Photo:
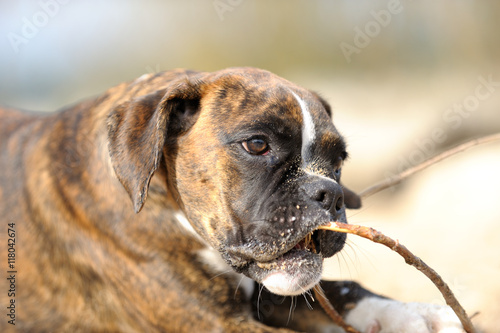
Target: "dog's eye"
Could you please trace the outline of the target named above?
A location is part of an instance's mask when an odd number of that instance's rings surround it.
[[[339,179],[341,174],[341,168],[338,168],[334,170],[334,177],[337,179]]]
[[[336,162],[334,166],[333,174],[334,178],[338,181],[340,179],[342,167],[344,159],[343,157],[338,157]]]
[[[254,155],[267,155],[269,152],[269,147],[268,143],[264,140],[259,138],[255,138],[242,142],[242,145],[247,152]]]

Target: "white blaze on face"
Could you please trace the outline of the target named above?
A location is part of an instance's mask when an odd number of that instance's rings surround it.
[[[303,171],[308,174],[322,178],[326,180],[331,181],[337,183],[334,179],[326,177],[313,170],[315,168],[310,166],[314,166],[315,159],[313,155],[312,146],[316,138],[317,131],[316,130],[312,115],[308,108],[306,104],[298,95],[291,91],[292,94],[297,101],[300,106],[303,120],[302,133],[302,144],[301,151],[303,166]]]
[[[315,127],[312,116],[305,102],[296,94],[292,90],[292,94],[297,101],[301,109],[303,121],[302,134],[302,145],[301,150],[302,158],[305,165],[309,162],[312,162],[312,153],[311,148],[314,141],[316,137],[316,132]]]

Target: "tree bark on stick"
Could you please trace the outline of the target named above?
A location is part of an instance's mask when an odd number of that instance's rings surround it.
[[[318,300],[320,304],[323,309],[332,320],[335,324],[343,329],[348,333],[361,333],[354,328],[346,323],[345,322],[340,314],[335,310],[333,306],[325,295],[318,283],[313,289],[315,296]]]
[[[408,265],[412,265],[428,277],[440,291],[446,302],[453,310],[456,314],[461,322],[463,327],[467,333],[474,333],[476,332],[469,317],[466,312],[460,304],[447,284],[442,279],[439,274],[417,257],[403,245],[378,231],[373,228],[337,222],[330,222],[329,224],[319,227],[318,229],[328,230],[356,235],[384,245],[388,247],[402,256]],[[335,321],[339,319],[332,319]],[[324,305],[320,302],[322,306]]]
[[[390,248],[399,254],[405,259],[406,263],[415,267],[422,272],[432,281],[442,294],[446,302],[453,310],[457,315],[467,333],[475,333],[475,329],[465,311],[458,301],[449,287],[436,272],[397,241],[390,238],[375,229],[367,227],[336,222],[331,222],[329,224],[318,228],[321,229],[354,234],[368,239],[374,242],[382,244]],[[496,133],[491,135],[468,141],[433,157],[413,167],[406,170],[395,176],[377,183],[360,192],[359,196],[364,199],[387,188],[397,185],[403,180],[420,171],[449,157],[472,147],[482,144],[500,140],[500,133]],[[342,327],[346,332],[353,333],[358,332],[353,328],[346,324],[327,299],[319,286],[315,286],[314,289],[315,294],[324,310],[338,326]]]

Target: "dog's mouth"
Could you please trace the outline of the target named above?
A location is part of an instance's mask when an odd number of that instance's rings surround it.
[[[319,255],[320,244],[318,238],[319,230],[314,230],[308,234],[301,240],[296,244],[289,250],[273,259],[266,261],[255,261],[257,266],[263,269],[267,269],[271,270],[277,268],[280,263],[282,268],[284,263],[288,257],[296,258],[301,255],[314,254]]]
[[[314,253],[319,253],[320,246],[319,239],[319,231],[320,230],[316,229],[305,236],[300,242],[295,245],[293,249],[303,250],[308,251]]]
[[[330,257],[342,249],[345,241],[345,234],[324,230],[317,228],[307,234],[289,250],[272,260],[276,260],[292,251],[302,251],[305,253],[309,253],[321,255],[322,258]]]
[[[307,234],[298,242],[287,251],[270,260],[262,261],[254,261],[249,265],[247,273],[251,278],[263,284],[267,289],[276,294],[283,295],[298,295],[303,293],[311,288],[319,282],[322,272],[323,259],[331,256],[342,249],[345,239],[345,235],[331,231],[321,230],[315,229]]]

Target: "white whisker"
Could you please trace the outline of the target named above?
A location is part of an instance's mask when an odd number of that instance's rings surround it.
[[[236,295],[239,288],[241,284],[245,277],[243,276],[242,276],[239,281],[236,287],[233,298],[236,299]]]
[[[311,304],[309,302],[307,298],[307,294],[308,295],[312,298],[312,297],[309,291],[308,292],[303,294],[303,296],[305,300],[306,304],[309,309],[309,310],[313,310],[313,308]]]
[[[215,275],[208,280],[210,281],[222,275],[234,272],[232,269],[228,269],[230,270],[227,270]]]
[[[260,304],[261,294],[264,287],[264,285],[260,284],[259,292],[257,302],[257,316],[259,321],[263,320],[262,319],[260,315]]]
[[[288,317],[287,324],[288,325],[293,318],[293,313],[296,307],[297,302],[296,297],[297,296],[291,296],[291,303]]]

